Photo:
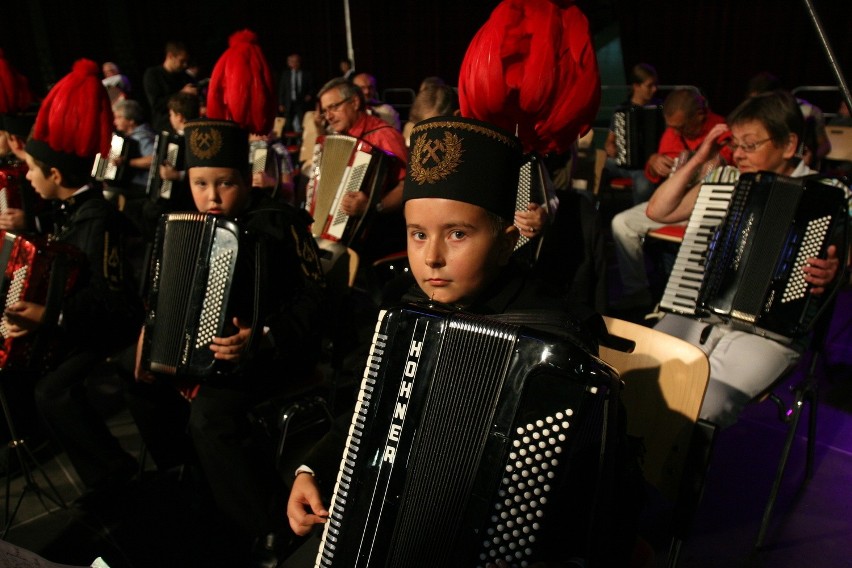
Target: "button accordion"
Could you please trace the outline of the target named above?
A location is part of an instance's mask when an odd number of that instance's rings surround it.
[[[618,392],[616,372],[570,340],[511,323],[417,305],[408,305],[380,313],[352,420],[316,563],[316,567],[480,567],[501,560],[520,567],[544,558],[553,547],[570,556],[575,539],[584,541],[593,533],[591,517],[606,443],[606,419]]]
[[[363,140],[348,135],[320,135],[314,148],[313,169],[307,188],[307,210],[315,220],[312,229],[314,236],[336,241],[341,241],[348,245],[357,240],[366,227],[365,222],[383,190],[391,157],[387,153]],[[348,192],[363,191],[368,197],[368,213],[360,217],[350,217],[341,210],[342,199]]]
[[[0,231],[0,266],[5,266],[0,293],[3,299],[4,311],[18,301],[27,301],[47,306],[58,306],[76,283],[83,260],[83,254],[73,246],[43,237],[31,238]],[[0,369],[38,367],[44,365],[52,352],[52,346],[42,334],[31,334],[18,338],[9,336],[8,321],[4,315],[0,321]]]
[[[615,163],[619,166],[629,169],[643,169],[649,157],[657,151],[660,139],[666,127],[661,105],[648,105],[644,106],[633,106],[616,110],[613,115],[613,131],[615,135],[616,150]]]
[[[824,256],[829,245],[837,242],[847,223],[847,201],[842,188],[828,184],[814,176],[794,178],[768,172],[741,174],[731,196],[724,218],[714,231],[704,257],[698,255],[696,259],[703,274],[695,308],[696,315],[720,318],[739,328],[785,342],[809,330],[827,295],[811,296],[803,271],[807,258]]]
[[[155,137],[154,156],[149,172],[146,194],[153,200],[162,199],[171,200],[174,187],[174,180],[165,180],[160,175],[160,166],[168,164],[179,170],[183,170],[184,156],[185,149],[183,136],[176,134],[172,134],[167,131],[163,131]]]
[[[161,216],[155,241],[152,259],[148,309],[145,323],[142,358],[144,367],[150,371],[172,375],[202,378],[214,374],[219,367],[209,347],[213,337],[226,336],[226,311],[236,264],[239,245],[239,231],[235,223],[217,216],[200,213],[172,213]]]
[[[541,206],[549,213],[548,191],[553,194],[552,182],[541,157],[531,153],[520,167],[519,180],[515,211],[527,211],[529,203],[536,203]],[[531,239],[521,234],[515,247],[515,252],[522,251],[528,252],[530,265],[534,264],[539,254],[544,237],[540,234],[537,239]]]

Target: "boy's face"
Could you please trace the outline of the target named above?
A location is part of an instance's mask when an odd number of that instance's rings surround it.
[[[504,229],[505,234],[495,235],[494,225],[484,208],[459,201],[436,198],[421,198],[407,201],[405,205],[405,215],[407,227],[407,247],[410,266],[417,283],[428,297],[442,303],[467,305],[474,301],[496,275],[499,269],[507,263],[517,238],[517,228],[510,225]]]
[[[169,120],[170,124],[175,131],[178,132],[183,130],[184,124],[183,115],[180,114],[169,108]]]
[[[42,170],[35,162],[31,155],[26,154],[25,160],[28,166],[28,170],[25,177],[29,180],[35,191],[43,198],[47,200],[58,199],[60,187],[56,178],[55,169],[50,169],[50,173],[47,177]]]
[[[236,217],[244,208],[248,200],[250,188],[246,185],[238,171],[232,168],[218,167],[194,167],[189,169],[189,175],[190,185],[194,201],[199,212],[217,214],[230,218]]]

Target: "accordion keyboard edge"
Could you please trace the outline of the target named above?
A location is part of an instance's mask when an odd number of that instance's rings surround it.
[[[387,154],[363,140],[346,135],[330,134],[318,138],[314,151],[313,170],[308,186],[307,204],[309,212],[314,219],[312,232],[315,236],[335,241],[350,243],[356,238],[363,226],[366,215],[361,217],[349,217],[340,208],[342,199],[348,192],[359,191],[366,193],[371,203],[381,190],[384,183],[387,164]]]
[[[209,346],[213,337],[222,335],[226,325],[226,310],[236,265],[239,243],[239,231],[235,222],[213,215],[198,213],[174,213],[161,216],[152,259],[148,314],[146,318],[143,348],[143,362],[148,370],[173,375],[204,377],[214,373],[218,365]]]
[[[419,306],[409,306],[380,313],[329,510],[330,514],[315,564],[317,568],[399,566],[483,566],[501,559],[522,566],[545,555],[549,545],[568,549],[564,523],[571,524],[570,534],[588,536],[602,448],[606,429],[604,424],[617,380],[613,370],[567,340],[548,341],[529,329],[465,314],[449,314]],[[556,492],[555,487],[575,486],[576,492]],[[504,518],[516,527],[508,530]],[[521,512],[517,499],[525,500]]]
[[[683,315],[699,315],[698,299],[705,273],[707,251],[715,232],[725,219],[736,183],[735,175],[724,174],[735,179],[715,180],[701,184],[694,208],[689,219],[660,303],[660,308],[665,311]]]

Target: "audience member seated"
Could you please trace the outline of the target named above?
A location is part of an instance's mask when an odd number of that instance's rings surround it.
[[[660,183],[692,155],[713,127],[724,122],[723,117],[711,111],[705,98],[692,88],[679,88],[672,91],[665,99],[663,109],[666,126],[657,152],[650,157],[645,168],[645,175],[654,184]],[[663,223],[650,219],[645,212],[647,203],[641,203],[616,215],[611,224],[622,287],[621,298],[611,306],[614,311],[626,311],[652,308],[654,300],[650,292],[643,250],[643,239],[649,230],[661,227]],[[731,151],[723,147],[721,152],[695,173],[702,177],[701,171],[721,160],[730,162]]]

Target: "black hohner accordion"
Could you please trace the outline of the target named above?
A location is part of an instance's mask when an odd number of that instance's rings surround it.
[[[548,195],[548,186],[552,186],[552,182],[541,157],[535,154],[529,154],[520,169],[515,211],[527,211],[529,203],[536,203],[540,205],[547,211],[549,210]],[[538,256],[544,236],[539,235],[538,239],[530,239],[521,234],[515,247],[515,252],[529,249],[529,256],[530,264],[534,264]]]
[[[173,180],[163,179],[160,175],[160,166],[168,164],[179,170],[183,169],[184,155],[184,137],[177,134],[172,134],[167,131],[163,131],[155,137],[154,152],[154,157],[150,168],[146,190],[148,197],[153,200],[162,199],[171,200],[174,186]]]
[[[363,140],[345,135],[326,135],[318,138],[314,151],[313,172],[308,183],[306,199],[308,211],[314,219],[312,233],[318,237],[350,244],[358,238],[365,227],[376,200],[380,198],[386,178],[390,157],[387,153]],[[368,213],[360,217],[350,217],[341,210],[342,197],[351,191],[363,191],[368,197]]]
[[[825,295],[811,295],[803,271],[807,258],[824,256],[829,245],[837,242],[841,231],[847,224],[847,201],[842,188],[827,184],[815,176],[794,178],[768,172],[741,174],[732,194],[724,220],[715,232],[708,247],[696,313],[719,317],[736,327],[781,341],[789,340],[809,330],[813,320],[823,303]]]
[[[409,305],[380,313],[340,467],[317,560],[316,567],[475,567],[502,560],[515,567],[541,559],[550,545],[570,554],[571,540],[589,538],[590,518],[604,447],[606,408],[617,396],[615,371],[570,341],[520,326],[457,312],[452,313],[417,305]]]
[[[648,158],[657,151],[659,142],[665,128],[665,123],[661,105],[648,105],[644,106],[634,106],[616,110],[613,115],[613,131],[615,135],[616,150],[615,163],[620,166],[629,169],[640,169],[644,168]]]
[[[123,136],[114,133],[111,139],[110,149],[107,156],[103,156],[100,152],[96,154],[91,173],[91,176],[98,181],[115,181],[120,180],[123,175],[125,169],[124,165],[117,165],[113,163],[114,158],[126,156],[129,149],[129,145]]]
[[[29,238],[0,230],[0,266],[4,267],[0,292],[5,310],[18,301],[30,301],[46,306],[58,305],[75,284],[83,261],[82,253],[73,246],[41,237]],[[10,337],[7,318],[3,317],[0,321],[0,369],[15,368],[32,368],[46,364],[53,346],[42,334],[30,335],[19,338]]]
[[[200,213],[172,213],[161,216],[152,257],[148,312],[145,323],[142,362],[147,370],[173,375],[203,377],[213,374],[219,367],[209,347],[213,337],[224,336],[227,323],[226,311],[238,254],[239,232],[235,223],[217,216]]]

